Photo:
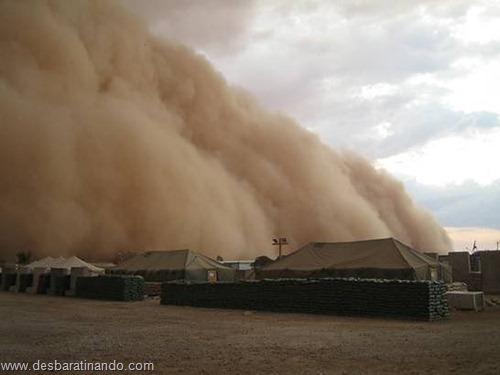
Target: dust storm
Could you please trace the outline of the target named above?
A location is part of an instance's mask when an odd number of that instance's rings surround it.
[[[288,252],[309,241],[347,241],[392,236],[422,251],[448,251],[451,243],[444,230],[428,211],[415,205],[401,183],[360,156],[346,150],[334,150],[286,115],[267,110],[245,91],[231,87],[203,56],[183,45],[152,36],[143,22],[116,1],[16,1],[2,0],[0,8],[0,258],[10,258],[18,251],[31,251],[40,256],[76,254],[93,258],[110,258],[122,251],[188,248],[213,256],[237,259],[273,254],[271,239],[276,235],[289,238]]]

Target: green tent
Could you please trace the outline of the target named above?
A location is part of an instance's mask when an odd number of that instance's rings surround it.
[[[115,274],[142,275],[146,281],[161,281],[184,280],[197,282],[216,281],[234,281],[235,277],[235,270],[217,261],[188,249],[183,250],[163,251],[148,251],[134,256],[119,264],[108,272]]]
[[[267,265],[258,271],[258,278],[311,278],[334,277],[377,278],[384,279],[423,280],[443,280],[451,283],[451,272],[449,267],[417,251],[393,238],[384,238],[364,241],[330,243],[326,242],[312,242],[294,252]]]

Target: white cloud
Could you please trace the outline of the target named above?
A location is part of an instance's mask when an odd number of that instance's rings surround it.
[[[374,128],[379,138],[383,139],[393,135],[394,131],[392,129],[393,125],[389,122],[384,122],[375,126]]]
[[[480,44],[485,45],[495,41],[500,41],[500,24],[498,21],[499,12],[498,11],[498,4],[495,5],[493,1],[484,1],[472,5],[469,9],[465,18],[464,22],[453,26],[452,29],[453,36],[469,44]]]
[[[230,83],[244,87],[256,95],[265,106],[284,111],[333,146],[350,148],[377,162],[392,173],[408,175],[419,183],[437,185],[447,190],[449,184],[455,186],[469,179],[485,185],[499,178],[499,169],[492,162],[498,159],[500,100],[500,2],[490,0],[423,0],[419,1],[353,0],[328,1],[324,0],[295,1],[279,0],[234,1],[210,0],[209,7],[204,0],[154,0],[146,2],[138,0],[124,0],[145,12],[156,32],[174,36],[204,52]],[[217,11],[207,11],[214,6]]]
[[[371,100],[379,97],[392,96],[398,92],[398,86],[385,83],[379,83],[371,85],[366,85],[362,86],[360,92],[354,95],[355,99],[357,97],[362,99]]]
[[[190,0],[120,0],[126,5],[148,22],[152,32],[165,38],[178,41],[194,47],[200,50],[208,56],[222,56],[236,53],[242,47],[241,42],[250,27],[254,14],[254,2],[246,0]]]
[[[492,61],[483,61],[478,59],[470,60],[466,62],[462,61],[462,64],[469,64],[467,71],[462,75],[450,81],[448,85],[450,92],[444,99],[445,103],[449,104],[451,108],[469,113],[480,111],[488,111],[500,113],[500,88],[499,84],[500,80],[500,54],[499,58]]]
[[[418,183],[429,185],[444,186],[448,184],[460,184],[467,180],[472,180],[481,185],[486,185],[500,179],[500,169],[495,161],[498,160],[498,145],[500,145],[500,127],[485,131],[471,131],[464,136],[451,136],[431,141],[422,147],[386,158],[377,160],[377,164],[390,172],[397,174],[412,175]]]

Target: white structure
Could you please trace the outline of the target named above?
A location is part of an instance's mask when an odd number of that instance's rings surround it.
[[[478,311],[483,310],[484,306],[484,293],[482,292],[451,291],[453,292],[447,292],[446,295],[448,302],[450,308],[454,308],[460,310],[473,310]]]
[[[223,261],[222,263],[227,266],[232,268],[233,269],[241,271],[249,271],[253,270],[253,266],[254,262],[253,260],[236,260],[232,261]]]

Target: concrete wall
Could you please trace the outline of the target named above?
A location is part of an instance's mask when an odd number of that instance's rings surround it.
[[[442,282],[353,279],[318,279],[314,280],[298,279],[278,279],[274,280],[248,281],[210,284],[162,283],[161,304],[183,305],[218,308],[229,308],[286,312],[311,313],[356,316],[372,316],[406,318],[421,320],[437,320],[447,318],[449,313],[447,301],[445,297],[446,287]]]
[[[450,252],[448,255],[448,262],[452,269],[452,275],[453,281],[458,282],[466,282],[470,271],[470,253],[463,251],[465,252]]]
[[[482,286],[484,293],[491,294],[495,294],[500,293],[500,251],[480,251],[479,254],[481,261],[482,282]]]

